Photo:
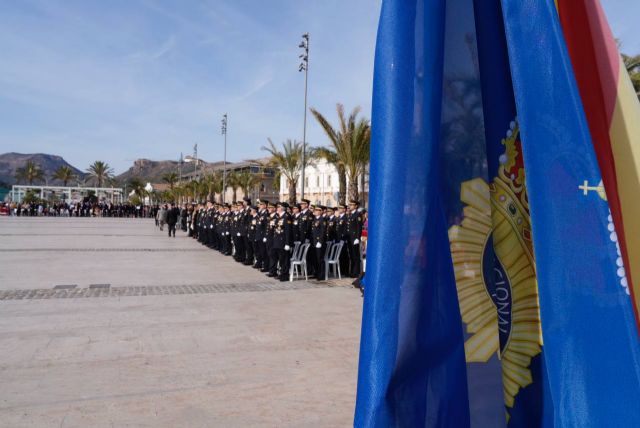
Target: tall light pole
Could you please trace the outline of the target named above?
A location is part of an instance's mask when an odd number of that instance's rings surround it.
[[[181,183],[182,177],[182,166],[184,162],[183,153],[181,152],[179,160],[179,183]]]
[[[301,199],[304,199],[305,176],[306,154],[306,128],[307,106],[308,69],[309,67],[309,33],[304,33],[302,36],[302,40],[298,47],[304,51],[298,56],[301,60],[299,67],[299,72],[305,71],[304,110],[303,139],[302,163],[301,180]]]
[[[198,146],[197,142],[194,146],[194,150],[195,166],[194,174],[196,181],[198,178]]]
[[[223,181],[222,198],[222,202],[225,203],[226,185],[226,165],[227,143],[227,129],[228,117],[226,113],[223,116],[221,123],[222,123],[221,128],[221,132],[224,137],[224,150],[223,173]]]

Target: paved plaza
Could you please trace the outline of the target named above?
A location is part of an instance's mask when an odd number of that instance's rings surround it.
[[[328,284],[301,281],[279,282],[204,247],[180,231],[173,240],[157,230],[152,220],[87,218],[12,218],[0,218],[0,427],[236,427],[257,426],[334,427],[351,425],[354,405],[362,298],[345,280]]]

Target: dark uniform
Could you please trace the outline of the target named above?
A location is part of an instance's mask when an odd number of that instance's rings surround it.
[[[254,255],[253,240],[248,238],[248,233],[251,222],[252,217],[250,208],[251,201],[248,197],[242,198],[246,205],[243,209],[243,241],[245,253],[244,262],[245,265],[253,265],[254,261]]]
[[[350,271],[349,268],[349,260],[348,233],[347,229],[348,223],[348,217],[346,213],[336,215],[336,239],[339,241],[343,241],[344,244],[339,258],[340,262],[340,270],[344,275],[348,275]],[[343,206],[345,209],[347,208]]]
[[[360,275],[360,241],[362,232],[363,222],[362,213],[356,209],[348,215],[347,234],[348,240],[347,242],[349,250],[350,264],[350,276],[357,279]]]
[[[297,242],[301,241],[300,234],[299,220],[300,216],[300,212],[299,212],[292,214],[293,227],[292,228],[293,242]]]
[[[311,225],[313,220],[313,216],[312,212],[308,209],[304,210],[304,212],[301,212],[298,220],[299,240],[303,243],[307,242],[311,242]],[[307,252],[307,267],[309,275],[313,275],[315,272],[314,268],[315,264],[313,245],[311,245],[310,251]],[[309,202],[307,199],[302,201],[308,204]]]
[[[234,259],[239,262],[244,262],[246,256],[244,246],[244,233],[246,233],[244,230],[244,211],[237,209],[234,211],[232,219],[232,233],[234,246],[235,250]]]
[[[264,272],[267,272],[268,262],[268,255],[266,249],[268,218],[268,210],[265,208],[258,211],[257,227],[255,241],[256,247],[256,268]]]
[[[251,261],[251,263],[244,262],[246,263],[244,264],[256,266],[257,262],[256,252],[257,244],[257,234],[259,225],[258,225],[260,216],[257,213],[257,207],[254,206],[250,207],[249,221],[247,231],[247,236],[248,248],[250,247],[247,252],[247,259]],[[254,256],[256,261],[254,264]]]
[[[312,224],[311,237],[311,249],[313,250],[314,260],[313,258],[314,265],[315,277],[319,280],[324,280],[324,255],[326,248],[327,222],[325,218],[321,215],[314,217]]]
[[[333,214],[327,217],[326,240],[328,242],[337,242],[337,218]]]
[[[266,241],[266,251],[268,256],[268,260],[267,265],[268,276],[273,277],[277,276],[277,261],[278,253],[273,251],[274,230],[275,230],[277,218],[277,214],[274,212],[269,214],[267,226]]]
[[[277,214],[274,230],[273,243],[272,251],[276,254],[279,267],[279,277],[280,281],[284,281],[288,280],[288,277],[290,265],[290,251],[293,244],[293,239],[292,230],[293,222],[290,214],[285,211],[281,213]],[[288,204],[283,203],[282,207],[286,209]]]

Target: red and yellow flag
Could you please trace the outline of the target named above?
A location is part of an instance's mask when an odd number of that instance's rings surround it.
[[[636,319],[640,323],[638,309],[640,305],[640,105],[601,6],[598,0],[558,0],[557,4],[560,20],[591,133],[614,223],[621,254],[618,275],[621,285],[627,288],[633,299]]]

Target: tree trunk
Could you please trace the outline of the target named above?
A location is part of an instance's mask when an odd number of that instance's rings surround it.
[[[233,190],[233,201],[231,201],[235,203],[237,200],[237,190],[235,187]]]
[[[297,197],[296,192],[297,183],[295,181],[291,180],[287,180],[289,185],[289,204],[292,205],[296,204],[297,200],[296,202]]]
[[[349,201],[354,200],[359,200],[358,183],[358,175],[356,174],[350,174],[348,186],[348,189]]]
[[[360,182],[361,186],[361,194],[363,198],[364,199],[365,198],[366,180],[366,169],[363,165],[361,172],[361,178]],[[364,200],[361,203],[363,207],[366,205]]]
[[[337,169],[338,173],[339,186],[338,199],[339,204],[346,204],[346,189],[347,185],[346,172],[344,166],[338,165]]]

